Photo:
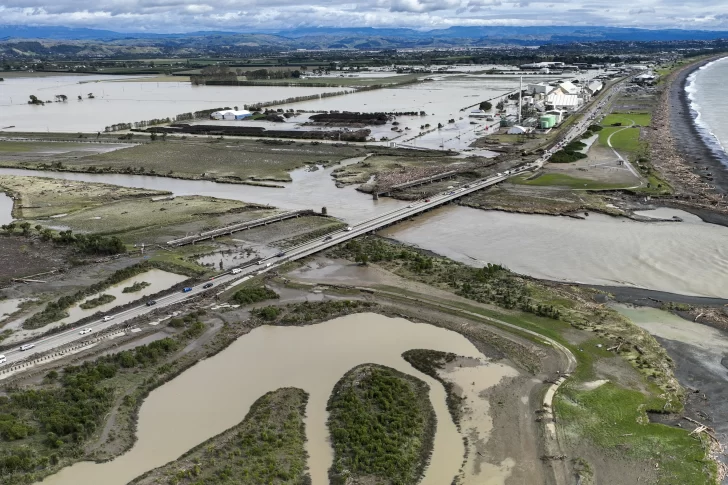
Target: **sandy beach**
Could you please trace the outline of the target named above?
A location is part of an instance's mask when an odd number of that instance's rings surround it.
[[[653,128],[647,135],[651,145],[651,157],[655,165],[676,189],[675,202],[683,209],[691,208],[695,211],[708,210],[728,213],[728,169],[700,135],[694,121],[685,87],[690,74],[704,65],[723,56],[715,56],[686,66],[673,72],[666,80],[666,86],[661,93],[653,115]]]

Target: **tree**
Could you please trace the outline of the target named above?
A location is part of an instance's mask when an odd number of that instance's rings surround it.
[[[30,223],[26,221],[19,224],[19,227],[21,228],[23,236],[28,236],[30,233],[31,225]]]
[[[505,104],[503,100],[502,100],[497,103],[496,108],[499,111],[503,111]]]
[[[480,103],[479,108],[484,111],[490,111],[492,108],[492,103],[491,103],[488,101],[484,101]]]
[[[67,96],[63,94],[59,94],[61,95],[55,95],[56,101],[59,102],[67,102]]]
[[[92,94],[94,93],[88,93],[87,97],[90,99],[94,99],[96,97]]]
[[[28,101],[28,104],[37,105],[44,105],[45,103],[41,100],[40,100],[34,95],[29,95],[30,101]]]

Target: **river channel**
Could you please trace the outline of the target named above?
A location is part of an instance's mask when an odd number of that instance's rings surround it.
[[[407,350],[421,348],[451,352],[465,356],[484,358],[473,344],[460,334],[427,324],[418,324],[402,319],[367,313],[352,315],[305,327],[261,327],[240,338],[220,354],[201,362],[152,392],[141,407],[137,429],[138,440],[131,450],[115,460],[101,464],[82,461],[42,481],[44,485],[68,485],[89,484],[122,485],[145,472],[175,459],[192,447],[236,424],[243,419],[252,403],[266,392],[289,386],[302,388],[310,394],[306,420],[307,447],[311,477],[314,485],[328,484],[327,472],[333,457],[328,438],[326,404],[334,385],[349,369],[364,363],[375,363],[388,366],[417,377],[430,385],[430,398],[437,416],[437,427],[433,454],[422,485],[441,485],[450,483],[462,464],[464,449],[462,437],[453,423],[446,406],[444,389],[440,383],[412,368],[400,355]],[[483,378],[495,386],[502,377],[514,375],[515,370],[505,365],[493,364],[479,367],[487,375]]]
[[[487,262],[503,264],[516,272],[544,279],[602,285],[630,286],[695,296],[728,297],[728,228],[707,223],[686,212],[667,209],[640,213],[668,219],[677,214],[684,222],[641,222],[595,214],[583,220],[564,217],[504,213],[450,205],[427,213],[382,231],[383,235],[430,250],[470,265],[481,266]],[[337,189],[330,176],[332,167],[315,171],[298,169],[291,172],[292,181],[284,189],[135,175],[71,173],[0,168],[0,175],[25,175],[114,184],[129,187],[171,191],[176,195],[200,195],[239,200],[287,209],[320,209],[325,206],[330,214],[354,224],[405,206],[407,202],[386,198],[375,200],[351,186]],[[360,157],[346,160],[344,164],[358,163]]]

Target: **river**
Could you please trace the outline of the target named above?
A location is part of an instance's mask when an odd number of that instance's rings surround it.
[[[384,230],[380,234],[433,251],[464,263],[479,266],[487,262],[503,264],[516,272],[544,279],[602,285],[631,286],[694,296],[728,297],[728,228],[702,222],[699,218],[685,212],[666,209],[656,211],[652,214],[665,219],[678,215],[684,222],[639,222],[592,213],[585,221],[564,217],[504,213],[449,205]],[[201,195],[239,200],[287,209],[317,209],[326,206],[330,214],[354,224],[404,206],[408,203],[385,197],[375,201],[352,186],[336,189],[330,176],[331,168],[310,172],[303,168],[291,172],[292,181],[283,189],[136,175],[51,172],[0,168],[0,175],[31,175],[170,191],[177,195]],[[353,158],[344,163],[355,163],[362,158]]]
[[[374,201],[371,195],[356,191],[354,186],[348,186],[340,189],[336,188],[331,177],[331,171],[342,165],[336,165],[325,169],[310,171],[304,168],[294,170],[290,173],[292,180],[284,189],[238,184],[225,184],[206,181],[183,180],[160,177],[117,174],[102,174],[58,172],[0,168],[0,175],[18,175],[50,177],[68,180],[107,183],[121,186],[173,192],[176,196],[193,195],[208,196],[268,205],[288,210],[320,209],[327,206],[328,213],[354,224],[404,206],[408,203],[385,197]],[[356,157],[343,162],[344,165],[359,162],[364,157]]]
[[[82,461],[42,481],[43,485],[67,485],[88,484],[121,485],[149,470],[173,460],[191,448],[241,421],[254,401],[264,393],[283,387],[300,387],[310,394],[306,420],[307,448],[313,485],[328,484],[327,473],[333,457],[328,438],[326,404],[333,386],[349,369],[364,363],[375,363],[388,366],[417,377],[430,385],[430,398],[437,416],[437,429],[432,457],[421,485],[441,485],[450,483],[462,464],[464,449],[462,437],[453,423],[446,406],[444,389],[440,383],[412,368],[401,356],[404,351],[419,348],[438,350],[471,357],[484,358],[473,344],[460,334],[434,326],[369,313],[352,315],[305,327],[260,327],[240,338],[224,351],[199,363],[151,393],[141,406],[138,423],[138,440],[131,450],[115,460],[101,464]],[[478,367],[486,376],[482,379],[495,386],[503,376],[514,376],[514,368],[499,364]]]
[[[447,206],[381,231],[382,235],[425,248],[463,263],[479,266],[488,262],[502,264],[515,272],[543,279],[601,285],[631,286],[688,295],[728,298],[728,228],[702,222],[699,218],[685,212],[663,209],[658,212],[661,217],[677,215],[685,222],[640,222],[593,213],[584,220],[565,217],[517,214],[455,206]]]

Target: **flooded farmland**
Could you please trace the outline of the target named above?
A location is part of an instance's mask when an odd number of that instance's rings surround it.
[[[48,77],[22,77],[6,79],[0,92],[0,127],[3,131],[40,132],[90,132],[103,131],[106,126],[117,123],[132,123],[137,121],[169,117],[182,113],[221,107],[232,107],[261,102],[342,90],[342,88],[285,87],[271,86],[194,86],[189,82],[158,82],[130,81],[138,76],[69,75]],[[69,98],[66,102],[55,102],[41,106],[28,104],[29,96],[34,95],[43,101],[52,101],[61,93]],[[93,94],[94,99],[89,99],[89,93]]]
[[[433,455],[422,485],[437,485],[450,483],[462,464],[464,449],[462,438],[451,419],[445,403],[445,393],[441,383],[413,369],[400,355],[406,350],[421,348],[452,352],[469,357],[483,358],[482,354],[464,337],[457,333],[429,325],[373,314],[357,314],[306,327],[261,327],[242,337],[221,353],[196,365],[150,394],[141,407],[138,424],[138,440],[132,450],[112,461],[101,464],[86,462],[76,464],[43,481],[44,485],[66,485],[85,483],[124,484],[144,472],[173,460],[194,446],[236,424],[244,417],[251,404],[263,394],[281,387],[299,387],[310,393],[306,422],[307,446],[312,483],[316,485],[328,484],[327,472],[334,458],[328,441],[326,403],[333,387],[345,372],[359,364],[374,363],[388,366],[417,377],[430,385],[430,395],[438,420]],[[479,382],[494,385],[515,371],[508,366],[492,365],[478,367],[485,374]]]

